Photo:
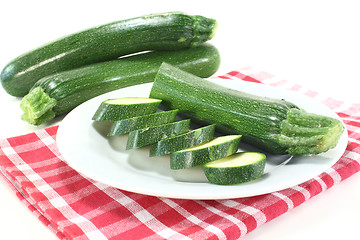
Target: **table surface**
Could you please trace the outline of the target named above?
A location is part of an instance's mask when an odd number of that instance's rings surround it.
[[[224,1],[220,4],[216,1],[131,1],[124,4],[119,1],[72,1],[64,0],[60,2],[38,1],[3,1],[0,5],[1,10],[0,68],[4,67],[6,63],[21,54],[52,40],[71,33],[112,21],[154,13],[173,11],[179,11],[216,18],[220,24],[217,33],[211,42],[218,47],[222,57],[222,64],[217,74],[221,74],[240,67],[253,66],[340,100],[359,103],[358,90],[360,75],[358,68],[360,53],[360,36],[358,32],[360,19],[356,1],[290,1]],[[360,209],[360,174],[357,174],[308,201],[302,205],[260,227],[247,235],[243,239],[348,239],[355,239],[358,233],[357,220]],[[27,239],[48,240],[57,238],[17,199],[4,182],[0,181],[0,222],[2,239]],[[3,113],[0,126],[0,139],[34,131],[40,128],[31,126],[20,120],[19,99],[9,96],[0,88],[0,112]],[[60,118],[52,124],[59,124]]]

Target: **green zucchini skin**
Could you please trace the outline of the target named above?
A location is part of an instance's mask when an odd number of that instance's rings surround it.
[[[293,104],[284,100],[268,98],[252,95],[247,93],[226,88],[183,71],[164,62],[158,72],[150,93],[150,97],[163,100],[160,106],[166,109],[170,109],[174,108],[179,109],[179,114],[183,114],[186,118],[211,124],[216,124],[217,130],[229,134],[238,134],[243,135],[243,141],[272,153],[296,155],[315,154],[325,152],[334,147],[335,147],[344,129],[343,124],[337,119],[305,112]],[[313,130],[321,128],[321,131]],[[309,138],[309,134],[314,135]]]
[[[91,120],[98,121],[117,121],[144,115],[155,113],[162,100],[153,99],[155,100],[152,102],[145,103],[123,104],[112,104],[108,103],[108,100],[102,102],[96,111]],[[140,99],[138,98],[130,98],[133,99]]]
[[[266,158],[265,154],[256,152],[240,152],[230,156],[230,157],[249,158],[256,156],[258,160],[248,164],[244,165],[240,164],[239,166],[220,167],[216,167],[216,161],[212,163],[212,167],[208,164],[204,164],[203,167],[205,175],[209,181],[214,184],[221,185],[231,185],[243,183],[255,180],[259,178],[263,175],[265,167],[266,162]],[[240,159],[238,163],[241,163]],[[237,161],[236,159],[232,161]]]
[[[266,150],[278,153],[285,153],[285,149],[276,142],[274,138],[275,133],[280,133],[279,125],[281,120],[286,118],[287,112],[290,108],[296,106],[283,100],[271,99],[260,97],[229,89],[194,76],[167,64],[162,64],[150,93],[150,97],[164,100],[161,105],[166,108],[174,108],[179,109],[180,113],[196,121],[211,123],[215,123],[218,131],[228,134],[239,134],[243,135],[243,140]]]
[[[211,140],[214,138],[215,128],[215,124],[202,127],[183,134],[161,140],[154,144],[150,148],[150,152],[149,156],[151,157],[164,155],[194,146],[198,145]]]
[[[152,144],[153,144],[163,139],[171,137],[185,133],[189,131],[190,125],[190,119],[185,119],[187,120],[183,120],[175,122],[147,128],[131,131],[129,134],[126,149],[131,149],[138,148]]]
[[[176,50],[196,46],[212,38],[216,31],[216,20],[197,15],[190,15],[178,12],[169,12],[171,13],[154,14],[117,21],[99,26],[63,37],[24,54],[11,61],[3,70],[1,74],[1,83],[6,92],[14,96],[23,96],[29,92],[35,82],[41,78],[56,73],[72,69],[89,64],[117,58],[129,54],[149,50]]]
[[[203,148],[195,149],[197,150],[191,148],[180,151],[174,152],[170,154],[170,167],[175,170],[178,169],[190,168],[196,166],[204,164],[208,162],[214,161],[227,156],[234,154],[238,150],[241,138],[241,135],[236,135],[231,139],[220,143],[214,144]]]
[[[49,120],[55,116],[66,114],[74,108],[84,102],[99,95],[118,89],[135,85],[154,81],[157,72],[162,62],[167,62],[183,70],[204,78],[213,75],[218,69],[221,61],[219,52],[216,47],[208,43],[206,43],[197,47],[174,51],[157,51],[134,55],[116,60],[93,64],[73,70],[66,71],[40,79],[33,87],[29,94],[24,97],[22,101],[22,108],[24,112],[24,120],[32,124],[38,125]],[[49,111],[55,112],[47,119],[38,120],[32,116],[32,112],[39,112],[45,115]],[[52,102],[47,106],[46,101]],[[47,95],[48,97],[42,96]]]
[[[156,126],[163,124],[169,123],[174,121],[176,116],[178,112],[178,110],[172,110],[168,111],[164,111],[146,115],[115,121],[112,125],[108,134],[108,136],[112,136],[125,134],[135,130],[151,127]]]

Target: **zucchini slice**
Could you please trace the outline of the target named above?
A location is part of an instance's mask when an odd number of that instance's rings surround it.
[[[189,131],[190,125],[190,119],[185,119],[187,120],[183,120],[171,123],[161,125],[142,129],[131,131],[129,134],[126,149],[132,149],[141,147],[149,145],[157,142],[163,139],[171,137],[185,133]]]
[[[158,107],[161,102],[162,101],[158,99],[148,98],[130,97],[126,98],[109,99],[101,103],[94,115],[92,120],[97,121],[116,121],[121,120],[152,113],[156,112]]]
[[[240,142],[242,135],[228,135],[216,138],[210,141],[197,146],[171,153],[170,158],[170,165],[171,169],[181,169],[188,168],[204,164],[208,162],[214,161],[225,157],[234,154],[238,150]]]
[[[183,134],[161,140],[154,144],[150,148],[150,157],[156,156],[160,156],[198,145],[211,140],[214,138],[215,128],[215,124],[214,124],[199,128]]]
[[[171,111],[156,112],[158,113],[149,114],[131,118],[121,120],[113,122],[113,123],[108,134],[108,136],[120,135],[128,133],[135,130],[151,127],[160,125],[172,122],[174,121],[177,114],[178,110],[169,110]]]
[[[256,152],[239,152],[221,159],[211,162],[204,164],[203,167],[206,176],[210,183],[221,185],[230,185],[242,183],[251,181],[256,179],[262,176],[264,172],[265,165],[266,159],[266,155],[262,153]]]

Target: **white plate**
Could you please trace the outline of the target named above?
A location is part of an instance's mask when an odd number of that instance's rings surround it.
[[[330,168],[342,155],[347,145],[347,130],[343,133],[336,148],[320,155],[295,157],[287,164],[274,169],[280,163],[284,160],[283,156],[268,155],[264,176],[258,180],[243,184],[228,186],[221,186],[208,183],[200,168],[190,169],[188,175],[193,182],[185,182],[180,170],[170,170],[169,163],[169,156],[155,157],[150,158],[148,148],[143,148],[132,150],[124,150],[126,144],[127,136],[107,137],[103,134],[102,126],[94,123],[91,119],[99,104],[106,99],[131,96],[148,97],[152,83],[148,83],[122,89],[99,96],[82,104],[68,114],[60,124],[57,135],[57,142],[59,149],[65,160],[70,166],[83,175],[97,181],[120,189],[143,194],[162,197],[192,199],[224,199],[253,196],[264,194],[294,186],[315,177]],[[265,85],[240,81],[228,81],[210,80],[235,89],[259,95],[277,98],[282,98],[294,103],[308,111],[340,119],[336,114],[321,104],[301,95]]]

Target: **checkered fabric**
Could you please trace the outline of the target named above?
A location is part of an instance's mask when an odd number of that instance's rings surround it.
[[[162,198],[129,192],[114,188],[92,180],[81,175],[64,162],[56,144],[57,126],[51,127],[28,134],[11,138],[0,140],[0,163],[1,175],[21,201],[47,226],[61,239],[202,239],[238,239],[269,221],[287,212],[351,176],[360,170],[360,104],[345,103],[322,95],[298,84],[275,77],[268,73],[251,68],[242,68],[217,77],[218,81],[242,80],[266,84],[297,92],[315,99],[321,102],[334,111],[343,119],[349,134],[349,141],[345,152],[338,162],[322,174],[299,185],[279,191],[263,195],[245,198],[218,200],[191,200]]]

